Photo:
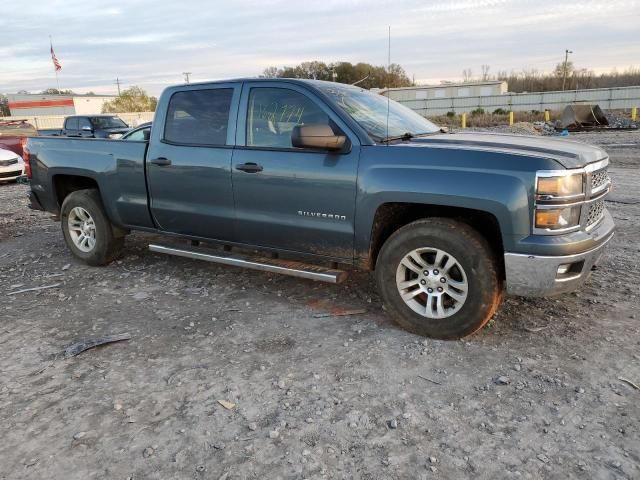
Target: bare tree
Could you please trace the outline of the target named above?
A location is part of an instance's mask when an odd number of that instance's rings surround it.
[[[484,65],[481,65],[481,77],[482,81],[488,81],[490,78],[490,73],[489,75],[490,67],[490,66],[486,64],[482,64]]]
[[[462,73],[464,82],[468,82],[472,81],[473,73],[472,75],[472,70],[469,68],[465,69],[464,69]]]

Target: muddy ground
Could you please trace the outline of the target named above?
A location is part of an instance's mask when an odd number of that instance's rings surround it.
[[[507,298],[492,323],[476,335],[458,342],[429,341],[397,329],[384,314],[370,274],[354,273],[345,284],[334,286],[148,253],[149,235],[135,234],[127,238],[127,256],[105,268],[81,265],[65,248],[59,226],[45,214],[26,209],[26,186],[0,184],[0,479],[263,479],[582,478],[640,479],[640,392],[629,383],[640,385],[640,268],[640,131],[611,134],[583,134],[570,137],[608,146],[615,189],[607,202],[619,229],[598,271],[581,291],[553,299]],[[88,337],[129,332],[131,340],[100,347],[67,359],[61,353],[66,346]],[[339,310],[366,309],[365,314],[338,317]],[[22,289],[53,285],[50,289],[7,295]]]

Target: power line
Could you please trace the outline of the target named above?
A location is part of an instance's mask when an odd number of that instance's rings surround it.
[[[117,85],[118,92],[118,96],[121,96],[121,82],[119,78],[116,78],[114,83]]]

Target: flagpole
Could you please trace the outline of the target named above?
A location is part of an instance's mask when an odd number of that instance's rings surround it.
[[[60,95],[61,95],[60,85],[59,83],[58,70],[55,66],[55,63],[54,65],[54,71],[56,79],[56,83],[59,96]],[[50,41],[50,48],[51,52],[53,52],[52,41],[52,37],[53,36],[49,35]]]

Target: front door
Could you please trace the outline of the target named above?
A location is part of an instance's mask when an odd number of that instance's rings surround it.
[[[151,132],[152,137],[147,155],[147,173],[151,210],[154,220],[160,229],[168,232],[222,240],[232,240],[234,211],[233,194],[231,187],[231,166],[240,84],[218,84],[214,87],[205,86],[182,87],[170,96],[168,105],[158,105],[159,109],[166,108],[166,119],[157,118]]]
[[[238,142],[233,156],[232,178],[236,211],[236,235],[238,241],[246,244],[352,260],[353,254],[356,182],[359,154],[359,143],[354,135],[349,134],[345,125],[311,91],[293,84],[285,88],[264,82],[249,82],[244,84],[239,116]],[[293,127],[300,124],[329,124],[336,133],[345,133],[349,138],[347,149],[338,153],[321,150],[293,148],[291,141]]]

